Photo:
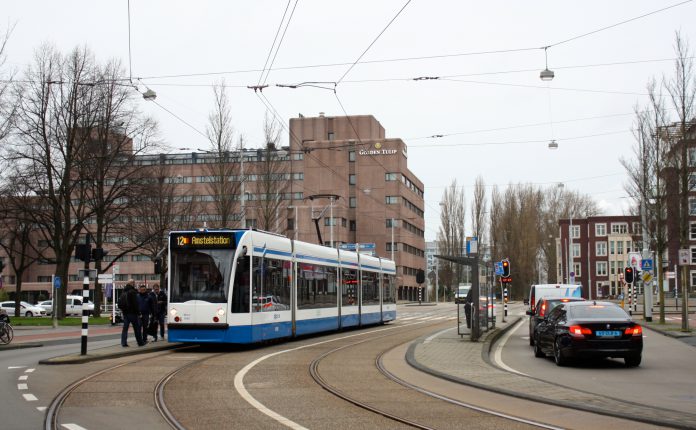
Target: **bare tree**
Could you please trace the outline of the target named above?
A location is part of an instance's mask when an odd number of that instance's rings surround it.
[[[120,62],[113,60],[103,66],[95,66],[98,85],[95,86],[95,123],[91,128],[87,149],[91,157],[90,168],[86,170],[87,192],[86,199],[88,208],[92,214],[90,232],[95,242],[96,249],[103,249],[104,244],[124,220],[139,188],[131,185],[132,180],[139,178],[146,167],[135,162],[138,156],[157,147],[156,135],[157,125],[155,121],[142,115],[136,107],[133,88],[121,84],[120,77],[124,75]],[[99,317],[102,298],[101,286],[95,283],[95,298],[94,303],[95,315]],[[126,249],[121,249],[123,254],[138,249],[143,243],[131,242]],[[99,274],[102,270],[102,258],[96,258],[95,267]],[[115,259],[106,264],[105,270],[111,267]]]
[[[6,57],[5,50],[8,42],[10,38],[13,27],[7,29],[4,35],[0,35],[0,72],[7,73],[5,76],[0,76],[0,143],[9,134],[11,122],[15,115],[16,111],[16,106],[11,100],[11,86],[14,75],[13,71],[5,70]]]
[[[238,152],[239,156],[235,156],[234,147],[234,130],[232,124],[231,110],[228,97],[225,91],[225,84],[223,80],[213,87],[214,99],[214,107],[208,118],[208,123],[206,131],[210,146],[209,154],[213,156],[206,165],[207,179],[207,189],[213,197],[215,209],[220,219],[220,227],[238,227],[239,219],[236,206],[243,178],[241,177],[242,153]],[[240,136],[240,151],[243,140]]]
[[[24,272],[33,264],[43,257],[43,248],[37,242],[36,225],[27,220],[31,217],[21,212],[27,209],[26,200],[31,200],[32,196],[27,195],[18,183],[9,180],[0,192],[0,200],[3,204],[0,208],[0,247],[4,252],[15,275],[15,316],[20,317],[20,307],[22,284]]]
[[[683,39],[680,32],[676,32],[675,39],[675,75],[669,80],[663,79],[664,85],[670,95],[671,101],[678,114],[678,150],[674,151],[673,165],[676,169],[678,179],[679,201],[679,235],[679,244],[682,249],[689,246],[689,219],[690,213],[689,200],[691,164],[689,160],[689,152],[687,142],[687,129],[692,123],[694,116],[694,101],[696,94],[696,76],[692,54],[687,41]],[[682,266],[681,280],[683,292],[686,293],[688,284],[686,266]],[[683,306],[682,329],[688,329],[688,311]]]
[[[669,152],[674,146],[672,134],[668,132],[669,128],[663,98],[653,78],[648,84],[649,104],[644,108],[636,108],[634,134],[636,142],[633,152],[633,157],[621,159],[622,164],[628,173],[629,181],[625,187],[628,194],[640,203],[643,212],[641,218],[641,228],[646,231],[649,241],[644,247],[648,245],[655,251],[658,286],[662,285],[664,276],[662,268],[663,256],[668,247],[666,211],[668,197],[663,176],[668,169]],[[658,287],[660,322],[665,323],[664,304],[664,288]]]
[[[21,82],[17,82],[14,87],[14,99],[16,114],[4,159],[10,167],[2,173],[10,176],[28,190],[36,198],[28,200],[31,206],[24,213],[31,217],[27,221],[40,227],[42,236],[54,253],[56,264],[56,274],[67,280],[71,253],[84,227],[84,222],[91,214],[86,202],[87,192],[86,173],[89,155],[87,144],[95,118],[96,93],[93,55],[85,48],[74,50],[64,57],[52,47],[46,45],[36,51],[33,64],[28,67]],[[58,317],[64,317],[66,288],[62,288],[57,298]]]
[[[258,180],[257,185],[257,194],[259,198],[256,209],[261,230],[280,232],[283,229],[279,226],[280,218],[280,207],[284,198],[285,192],[288,188],[290,181],[287,171],[287,164],[283,159],[289,155],[289,151],[282,150],[279,146],[281,129],[276,120],[270,117],[267,111],[265,115],[263,128],[265,141],[264,148],[258,151],[259,159],[256,172]]]
[[[451,256],[460,256],[463,254],[465,235],[465,220],[466,216],[465,203],[465,197],[463,189],[457,185],[456,178],[444,192],[440,205],[441,209],[440,218],[440,225],[438,233],[438,253]],[[453,289],[462,278],[463,266],[446,261],[440,266],[439,278],[445,287],[446,297],[451,297]]]
[[[485,184],[482,176],[477,176],[474,187],[474,192],[471,210],[472,230],[473,236],[477,237],[479,244],[483,244],[485,241],[487,213],[487,205]]]

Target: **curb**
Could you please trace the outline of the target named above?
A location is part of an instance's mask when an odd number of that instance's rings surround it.
[[[159,345],[148,348],[140,348],[124,349],[123,351],[100,355],[89,355],[83,356],[74,354],[54,357],[42,360],[39,361],[39,364],[48,365],[81,364],[97,361],[134,355],[137,355],[179,348],[185,345],[181,343],[166,343],[168,344]]]
[[[695,335],[693,331],[691,332],[676,332],[664,330],[650,326],[645,324],[641,324],[641,326],[659,334],[677,339],[692,337]]]
[[[32,348],[43,347],[43,343],[35,343],[28,342],[24,343],[19,343],[11,344],[0,346],[0,351],[7,350],[12,350],[23,349]]]
[[[666,427],[684,429],[696,429],[696,424],[690,424],[678,423],[645,417],[633,417],[629,418],[622,414],[609,411],[569,401],[551,399],[539,396],[483,384],[444,373],[430,368],[418,362],[415,358],[415,348],[428,336],[423,336],[410,344],[406,354],[407,363],[418,370],[449,381],[500,394],[531,401],[541,403],[608,416],[636,421]],[[492,367],[504,371],[491,363],[489,355],[493,344],[504,334],[515,326],[523,317],[519,317],[516,321],[512,322],[502,329],[495,329],[487,335],[482,345],[482,360]],[[640,407],[645,405],[634,404]],[[524,376],[514,375],[520,377]]]

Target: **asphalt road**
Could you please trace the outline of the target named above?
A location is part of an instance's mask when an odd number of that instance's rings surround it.
[[[644,333],[644,345],[642,365],[637,368],[626,368],[621,359],[608,359],[575,363],[565,367],[557,367],[551,358],[542,359],[534,357],[533,351],[528,342],[528,325],[526,320],[514,331],[503,349],[502,360],[507,366],[521,373],[546,381],[588,392],[600,394],[631,402],[692,413],[696,410],[696,375],[693,371],[693,364],[696,360],[696,349],[680,341],[646,329]]]
[[[75,366],[39,366],[38,361],[47,358],[77,352],[80,348],[79,343],[72,343],[34,348],[10,350],[4,351],[0,355],[0,428],[16,430],[35,430],[43,427],[44,411],[56,394],[76,379],[85,374],[93,372],[105,366],[103,362],[98,362]],[[89,347],[96,348],[113,345],[119,340],[106,340],[95,342],[90,342]]]

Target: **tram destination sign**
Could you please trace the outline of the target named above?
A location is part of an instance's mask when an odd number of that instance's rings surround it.
[[[183,249],[234,249],[236,245],[235,240],[234,233],[216,233],[206,232],[204,233],[177,233],[171,235],[170,244],[170,248]]]

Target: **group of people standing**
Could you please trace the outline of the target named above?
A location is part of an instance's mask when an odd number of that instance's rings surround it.
[[[121,345],[128,348],[127,340],[129,327],[132,323],[138,346],[143,346],[148,343],[148,335],[154,338],[155,343],[158,339],[158,330],[160,338],[164,339],[164,321],[167,310],[167,297],[165,292],[161,290],[158,284],[155,284],[151,290],[144,284],[139,285],[137,292],[132,278],[128,282],[123,291],[125,298],[119,300],[119,307],[121,310],[124,323],[121,338]]]

